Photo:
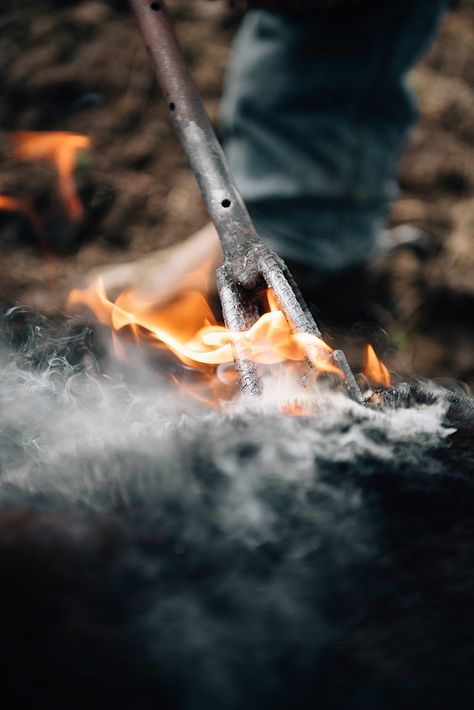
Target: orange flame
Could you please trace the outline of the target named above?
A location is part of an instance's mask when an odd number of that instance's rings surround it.
[[[372,345],[367,343],[366,348],[366,362],[364,371],[364,375],[374,384],[386,387],[391,387],[391,377],[387,368],[378,357]]]
[[[287,320],[279,309],[271,292],[267,294],[269,311],[263,314],[249,330],[235,333],[218,324],[204,296],[196,291],[186,291],[170,303],[158,309],[140,299],[135,291],[124,292],[113,302],[108,299],[102,281],[98,281],[86,289],[75,289],[69,294],[68,305],[84,304],[92,310],[100,322],[110,326],[117,332],[127,326],[131,327],[136,337],[145,339],[157,347],[167,347],[185,365],[204,371],[207,375],[212,372],[214,378],[219,379],[218,367],[233,362],[233,343],[239,341],[244,346],[249,358],[258,363],[270,366],[281,363],[310,361],[313,366],[315,377],[324,372],[342,377],[342,373],[331,357],[332,349],[322,340],[312,335],[303,333],[293,333]],[[224,383],[235,391],[236,377]]]
[[[76,190],[74,174],[77,153],[91,145],[91,141],[89,137],[83,135],[62,131],[45,132],[17,131],[12,134],[15,150],[15,156],[20,159],[31,160],[39,160],[43,159],[50,160],[55,165],[58,172],[60,194],[69,214],[72,219],[79,220],[83,214],[83,206]]]

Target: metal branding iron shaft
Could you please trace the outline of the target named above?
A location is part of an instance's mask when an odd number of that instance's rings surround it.
[[[289,322],[294,332],[307,333],[321,338],[320,331],[285,263],[263,243],[256,231],[242,198],[235,184],[226,159],[202,102],[199,92],[172,28],[165,3],[161,1],[131,0],[157,80],[166,99],[172,120],[197,181],[212,221],[219,235],[223,253],[223,263],[216,273],[218,290],[226,326],[234,333],[249,329],[259,317],[256,295],[256,289],[266,283],[273,291],[277,303]],[[262,384],[254,362],[250,359],[242,340],[236,338],[233,343],[234,361],[239,374],[241,389],[244,394],[257,395],[261,393]],[[356,401],[361,401],[361,393],[343,352],[338,349],[330,355],[342,371],[349,396]],[[312,359],[311,345],[305,349],[309,363]]]

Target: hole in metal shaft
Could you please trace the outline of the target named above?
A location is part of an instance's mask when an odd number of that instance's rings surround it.
[[[175,109],[175,104],[174,102],[170,102],[168,105],[170,111],[174,111]]]
[[[223,200],[222,201],[221,203],[222,207],[226,208],[230,207],[231,203],[231,201],[227,198]]]
[[[161,10],[161,4],[158,2],[153,2],[150,4],[150,8],[154,11],[158,11]]]

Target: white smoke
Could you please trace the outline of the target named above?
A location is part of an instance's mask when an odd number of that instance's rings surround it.
[[[275,393],[252,405],[239,401],[222,413],[209,412],[170,391],[143,362],[137,364],[142,372],[131,384],[118,369],[112,376],[69,363],[68,353],[58,354],[64,341],[50,347],[49,357],[38,368],[31,365],[36,340],[19,354],[5,347],[0,355],[1,456],[3,480],[36,490],[42,486],[59,487],[63,493],[88,497],[87,490],[93,495],[94,486],[80,477],[86,475],[78,462],[100,460],[121,452],[143,452],[154,461],[161,475],[173,479],[174,485],[192,487],[193,481],[182,482],[194,452],[189,441],[200,440],[192,446],[205,445],[205,456],[231,483],[220,502],[219,515],[229,534],[246,536],[252,544],[271,537],[274,515],[260,494],[261,487],[273,478],[294,490],[295,501],[302,501],[314,482],[315,471],[324,466],[348,463],[368,456],[383,462],[396,457],[401,466],[406,458],[422,462],[424,453],[454,431],[443,424],[448,404],[441,399],[432,403],[397,409],[372,408],[351,402],[342,392],[314,391],[310,397],[315,414],[310,418],[276,414]],[[94,476],[115,476],[100,463]],[[283,392],[287,397],[289,382]]]

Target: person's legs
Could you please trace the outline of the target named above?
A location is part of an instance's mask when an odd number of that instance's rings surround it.
[[[262,10],[250,11],[244,19],[235,43],[221,108],[222,126],[225,148],[233,173],[260,234],[283,258],[305,265],[322,274],[334,273],[368,261],[376,253],[376,235],[383,227],[390,204],[397,193],[396,172],[401,152],[416,116],[416,104],[406,79],[408,70],[425,50],[434,33],[447,0],[384,0],[346,13],[342,10],[321,12],[297,19]]]

